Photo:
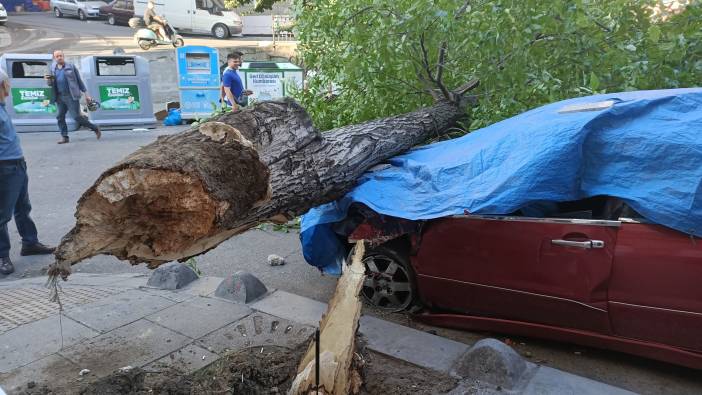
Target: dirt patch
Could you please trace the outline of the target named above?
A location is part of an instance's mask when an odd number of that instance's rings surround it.
[[[21,394],[32,395],[62,394],[67,393],[84,395],[151,394],[185,395],[207,393],[261,395],[286,393],[289,388],[296,373],[297,367],[307,348],[305,343],[293,350],[272,346],[251,348],[232,353],[191,374],[183,374],[175,370],[151,372],[136,368],[126,372],[118,372],[89,383],[74,383],[66,387],[58,388],[50,388],[45,385],[25,389]],[[393,395],[446,393],[458,385],[454,378],[369,351],[360,343],[357,360],[364,383],[360,394],[382,394]]]

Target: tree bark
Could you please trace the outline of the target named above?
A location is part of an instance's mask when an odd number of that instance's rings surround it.
[[[182,260],[204,253],[225,240],[262,222],[285,222],[318,205],[332,201],[346,194],[366,170],[380,162],[442,133],[463,116],[465,106],[444,102],[406,114],[335,129],[322,134],[315,129],[306,111],[292,99],[261,103],[236,113],[225,114],[216,120],[174,135],[159,138],[153,143],[138,150],[102,174],[79,200],[76,215],[76,225],[62,240],[56,252],[57,261],[50,274],[67,276],[71,265],[96,254],[110,254],[135,264],[145,262],[152,268],[171,260]]]
[[[357,393],[362,383],[360,374],[354,369],[353,362],[356,345],[355,341],[362,304],[359,297],[365,276],[365,267],[362,261],[364,253],[364,240],[359,240],[356,245],[351,264],[344,271],[337,284],[336,290],[320,323],[319,368],[316,369],[316,354],[315,343],[311,344],[299,365],[297,374],[287,395],[326,394],[353,394]],[[314,377],[319,370],[319,377]]]

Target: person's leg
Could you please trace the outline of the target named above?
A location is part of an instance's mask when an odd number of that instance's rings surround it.
[[[79,127],[86,127],[92,130],[96,135],[99,140],[101,133],[99,127],[91,122],[88,117],[81,113],[79,100],[71,99],[68,105],[68,110],[74,120],[78,123]]]
[[[34,245],[39,243],[36,226],[30,216],[31,206],[28,194],[28,176],[26,170],[26,163],[23,163],[20,167],[22,178],[21,186],[14,210],[14,217],[16,225],[24,246]]]
[[[22,188],[22,173],[19,164],[0,164],[0,254],[0,258],[8,257],[10,250],[10,242],[7,224],[13,216],[14,209]]]
[[[59,95],[56,100],[57,107],[58,111],[57,115],[58,125],[62,139],[60,142],[68,142],[68,129],[65,118],[68,110],[68,107],[64,99],[63,101],[60,95]]]

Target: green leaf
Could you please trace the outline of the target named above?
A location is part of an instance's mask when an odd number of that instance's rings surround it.
[[[595,91],[599,88],[600,84],[600,80],[599,79],[594,73],[595,72],[591,72],[590,77],[589,85],[591,90],[594,91]]]

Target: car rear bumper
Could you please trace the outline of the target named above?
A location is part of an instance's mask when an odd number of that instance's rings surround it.
[[[237,25],[229,25],[227,26],[229,30],[230,34],[235,35],[241,34],[243,30],[243,24],[239,24]]]

